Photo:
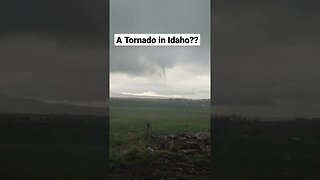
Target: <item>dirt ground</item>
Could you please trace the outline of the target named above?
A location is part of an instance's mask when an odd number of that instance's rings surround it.
[[[129,165],[125,166],[120,166],[115,168],[111,170],[111,179],[152,179],[159,180],[163,179],[176,180],[184,179],[203,180],[209,179],[210,171],[210,158],[207,154],[202,154],[186,155],[179,153],[173,153],[167,152],[159,155],[150,161],[147,161]]]

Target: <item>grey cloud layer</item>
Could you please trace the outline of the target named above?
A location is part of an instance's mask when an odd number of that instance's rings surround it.
[[[317,22],[320,17],[320,11],[316,8],[320,5],[319,1],[308,0],[306,1],[266,1],[262,0],[258,1],[244,1],[226,0],[224,1],[214,1],[213,18],[214,27],[213,32],[215,38],[213,44],[214,48],[213,65],[213,82],[214,102],[217,108],[225,108],[230,113],[240,113],[246,115],[254,114],[260,116],[320,116],[319,111],[315,111],[315,107],[319,107],[320,96],[319,92],[320,88],[319,82],[320,64],[319,60],[320,54],[320,24]]]
[[[111,62],[111,72],[117,71],[141,73],[145,71],[149,71],[138,58],[144,55],[148,61],[154,64],[154,66],[159,66],[163,68],[169,68],[182,61],[185,63],[193,63],[203,65],[208,65],[209,63],[208,59],[200,58],[201,54],[209,52],[209,35],[210,29],[209,25],[210,21],[209,10],[209,1],[203,1],[179,0],[171,1],[167,0],[163,1],[157,1],[141,0],[133,2],[119,0],[121,1],[111,1],[111,36],[112,38],[114,33],[200,33],[202,37],[201,38],[202,45],[199,49],[193,48],[176,48],[172,47],[168,48],[155,48],[149,47],[131,48],[111,47],[112,54],[111,59],[117,59]],[[118,58],[118,54],[128,54],[133,57],[126,58],[122,57]],[[175,59],[178,56],[182,56],[185,55],[184,59],[179,60]],[[127,65],[131,61],[138,62]],[[111,45],[113,41],[111,37]],[[132,69],[127,68],[132,67]]]
[[[107,98],[107,85],[108,81],[106,77],[108,66],[106,48],[107,28],[106,24],[107,16],[107,1],[101,0],[92,1],[82,0],[32,0],[28,1],[20,0],[6,0],[0,2],[0,73],[6,77],[0,77],[0,93],[15,96],[23,96],[34,97],[40,99],[45,99],[79,101],[105,101]]]
[[[206,0],[199,1],[187,0],[166,0],[162,1],[150,0],[127,1],[121,0],[114,0],[110,2],[111,10],[111,29],[110,34],[111,54],[110,69],[111,73],[118,73],[130,76],[143,77],[148,77],[150,81],[158,81],[157,76],[162,76],[165,80],[168,71],[178,67],[192,69],[189,73],[193,74],[190,80],[190,84],[198,75],[203,75],[210,76],[209,72],[210,60],[209,54],[210,48],[210,1]],[[201,33],[201,47],[113,47],[113,34],[116,33]],[[140,93],[152,89],[157,89],[158,93],[167,91],[167,95],[174,93],[181,95],[191,94],[192,89],[183,93],[178,86],[173,85],[172,89],[170,94],[163,83],[156,87],[150,87],[150,83],[140,84]],[[130,82],[122,82],[123,86]],[[185,80],[182,76],[180,80]],[[211,86],[207,82],[207,87]]]
[[[26,1],[20,0],[5,0],[0,2],[0,32],[2,35],[9,36],[32,35],[45,37],[54,39],[63,43],[69,42],[75,46],[78,44],[85,45],[98,43],[105,43],[105,37],[107,13],[107,1],[103,0],[88,1],[86,0],[33,0]]]

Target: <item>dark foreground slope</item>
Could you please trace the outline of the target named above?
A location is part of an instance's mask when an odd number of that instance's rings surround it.
[[[107,135],[107,117],[101,116],[73,115],[39,115],[17,114],[0,114],[0,179],[30,179],[34,180],[39,179],[53,180],[58,179],[82,180],[83,179],[107,179],[107,160],[108,156]]]
[[[279,121],[269,122],[236,120],[232,120],[228,117],[216,117],[212,119],[213,136],[213,150],[212,154],[213,158],[213,179],[222,180],[304,180],[316,180],[320,179],[319,165],[320,165],[320,119],[298,119],[290,121]]]

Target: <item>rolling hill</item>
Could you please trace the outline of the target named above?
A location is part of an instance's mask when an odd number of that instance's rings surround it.
[[[73,105],[61,103],[50,103],[32,99],[17,97],[8,96],[4,95],[0,95],[0,113],[11,113],[34,114],[68,114],[91,115],[95,115],[104,116],[108,113],[106,108],[98,107],[83,106]]]

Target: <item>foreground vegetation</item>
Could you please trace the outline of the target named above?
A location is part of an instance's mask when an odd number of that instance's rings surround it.
[[[222,180],[290,180],[318,180],[320,177],[318,165],[320,164],[320,118],[306,119],[297,118],[292,121],[290,117],[288,120],[273,121],[246,120],[243,118],[239,118],[218,116],[212,118],[212,127],[214,131],[212,138],[214,145],[214,150],[212,156],[214,157],[213,166],[213,179]]]
[[[137,166],[141,167],[141,169],[148,168],[150,173],[156,173],[152,167],[146,167],[150,161],[157,164],[159,159],[167,159],[166,156],[174,157],[179,160],[180,156],[172,153],[164,151],[150,151],[147,146],[147,124],[149,123],[153,131],[149,133],[160,134],[166,134],[189,133],[203,132],[210,133],[210,101],[206,100],[161,100],[139,99],[112,99],[110,106],[110,153],[111,171],[121,174],[125,171],[128,173],[128,167]],[[193,156],[188,158],[184,158],[184,162],[194,164],[194,160]],[[169,169],[164,170],[159,174],[163,177],[170,173]],[[197,160],[201,161],[200,156]],[[208,158],[209,157],[202,157],[208,159]]]
[[[101,179],[107,179],[108,175],[107,168],[108,152],[108,145],[106,138],[108,134],[107,129],[107,117],[101,116],[71,115],[54,115],[10,114],[0,114],[0,175],[1,179],[9,180],[13,179],[52,180],[78,180]]]

